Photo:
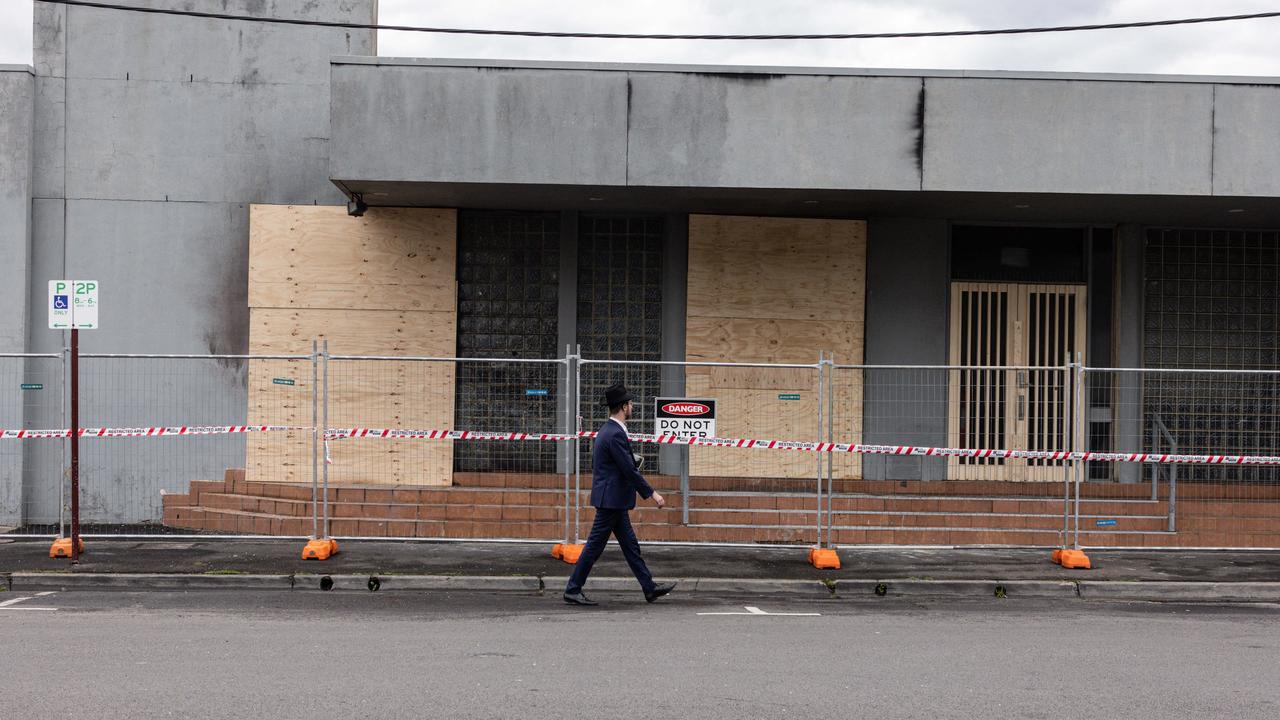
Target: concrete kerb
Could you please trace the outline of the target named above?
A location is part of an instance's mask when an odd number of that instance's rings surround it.
[[[829,599],[832,595],[829,586],[818,580],[765,579],[673,578],[678,583],[676,593],[715,596],[754,596],[759,595],[788,596],[812,599]],[[592,592],[617,593],[640,593],[640,587],[633,577],[591,577],[587,589]],[[543,579],[546,594],[560,593],[568,581],[568,576],[548,576]]]
[[[539,592],[542,586],[537,576],[501,576],[375,575],[339,575],[305,574],[283,575],[223,574],[33,573],[15,572],[6,577],[8,589],[16,591],[35,590],[109,589],[142,591],[149,590],[385,590],[509,592]]]
[[[212,574],[149,574],[32,572],[14,572],[9,577],[9,588],[14,591],[41,590],[113,589],[118,590],[287,590],[293,588],[293,576],[288,575]]]
[[[863,600],[913,598],[933,600],[1032,599],[1214,603],[1280,602],[1280,582],[1172,582],[1168,581],[954,580],[903,579],[819,581],[811,580],[727,579],[679,578],[679,593],[711,597],[779,596],[815,600]],[[323,590],[322,582],[337,590],[500,592],[559,595],[568,577],[562,576],[486,576],[323,574],[266,575],[242,574],[159,574],[17,572],[0,575],[0,585],[9,591],[56,590]],[[639,593],[635,579],[628,577],[599,577],[590,579],[591,591],[606,593]]]
[[[1093,600],[1177,602],[1280,602],[1280,583],[1272,582],[1181,582],[1159,581],[1085,581],[1079,581],[1081,599]]]
[[[937,580],[905,578],[901,579],[862,580],[840,580],[835,585],[833,597],[847,599],[860,599],[870,597],[915,597],[933,599],[1022,598],[1053,599],[1073,599],[1079,596],[1076,582],[1051,580]]]
[[[535,576],[453,576],[431,575],[301,575],[295,576],[295,589],[319,589],[323,577],[332,578],[334,590],[372,590],[376,587],[376,591],[449,591],[538,593],[541,589],[540,579]]]

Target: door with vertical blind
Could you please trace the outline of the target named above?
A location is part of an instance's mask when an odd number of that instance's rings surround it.
[[[951,447],[995,449],[1054,450],[1070,449],[1070,383],[1063,365],[1085,349],[1085,285],[1062,285],[954,282],[951,287],[950,365],[962,369],[950,370],[948,436]],[[949,458],[948,479],[960,480],[1025,481],[1061,481],[1061,462],[984,458]]]

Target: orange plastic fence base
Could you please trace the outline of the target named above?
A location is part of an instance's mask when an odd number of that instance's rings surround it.
[[[809,552],[809,563],[818,569],[840,569],[841,565],[839,557],[835,549],[828,548],[811,548]]]
[[[1070,569],[1091,569],[1091,561],[1083,551],[1070,549],[1056,549],[1053,553],[1053,561],[1065,568]]]
[[[559,559],[568,564],[576,564],[584,548],[584,544],[558,543],[553,546],[551,553],[553,558]]]
[[[70,558],[72,554],[72,543],[70,538],[58,538],[52,545],[49,553],[49,557],[54,558]],[[78,545],[78,552],[83,555],[85,546],[82,538]]]
[[[302,551],[302,559],[326,560],[333,555],[338,554],[338,546],[335,540],[331,538],[315,539],[309,541]]]

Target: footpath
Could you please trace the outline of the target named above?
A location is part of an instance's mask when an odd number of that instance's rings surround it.
[[[1088,551],[1094,569],[1070,570],[1051,563],[1049,550],[992,548],[841,548],[841,570],[818,570],[806,563],[806,548],[643,545],[643,553],[657,580],[681,580],[681,591],[713,596],[785,595],[815,598],[901,597],[927,599],[973,599],[985,597],[1182,602],[1280,602],[1280,551]],[[335,589],[560,593],[571,567],[550,555],[551,543],[340,541],[340,553],[324,561],[303,561],[300,541],[198,540],[159,537],[145,540],[87,538],[86,552],[77,565],[48,557],[48,539],[0,538],[0,590],[20,591],[56,589],[173,590],[261,589],[305,591]],[[588,582],[588,592],[639,592],[617,547],[611,544]]]

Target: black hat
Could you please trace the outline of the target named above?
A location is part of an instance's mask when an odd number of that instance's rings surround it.
[[[634,399],[623,383],[619,382],[612,385],[606,389],[603,404],[608,407],[612,408]]]

